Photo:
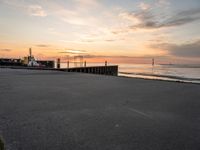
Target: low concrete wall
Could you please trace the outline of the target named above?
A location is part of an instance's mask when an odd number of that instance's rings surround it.
[[[115,66],[100,66],[84,67],[68,68],[64,68],[58,69],[54,68],[38,67],[31,67],[15,66],[0,66],[0,68],[5,68],[18,69],[22,69],[39,70],[51,70],[58,71],[75,72],[88,73],[93,74],[97,74],[108,75],[117,76],[118,74],[118,67],[117,65]]]

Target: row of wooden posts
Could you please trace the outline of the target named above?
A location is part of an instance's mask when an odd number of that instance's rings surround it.
[[[108,75],[117,76],[118,74],[118,66],[116,65],[111,66],[110,64],[109,67],[107,61],[105,61],[105,65],[99,66],[87,66],[86,60],[84,63],[84,66],[80,66],[76,67],[78,66],[72,67],[70,69],[69,64],[70,63],[68,60],[67,64],[67,68],[60,68],[60,59],[57,59],[57,69],[61,71],[72,72],[77,72],[86,73],[95,74]]]

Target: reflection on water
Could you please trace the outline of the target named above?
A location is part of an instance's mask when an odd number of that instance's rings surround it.
[[[119,75],[121,76],[134,77],[152,79],[170,80],[173,81],[180,81],[189,82],[200,83],[200,65],[193,65],[189,64],[183,65],[156,65],[152,66],[151,64],[118,64],[119,66]],[[87,63],[87,66],[101,66],[105,65],[105,63]],[[67,64],[65,63],[61,63],[61,68],[67,68]],[[70,66],[71,67],[79,66],[81,64],[77,64],[71,63]],[[115,64],[108,63],[108,65],[113,65]]]
[[[154,65],[154,66],[147,64],[123,64],[119,66],[119,75],[127,76],[131,77],[135,77],[153,79],[160,79],[165,80],[180,81],[191,82],[200,83],[200,65]]]

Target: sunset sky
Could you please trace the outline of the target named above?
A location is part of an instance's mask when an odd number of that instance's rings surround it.
[[[51,59],[72,57],[78,54],[83,55],[89,61],[100,61],[107,60],[119,63],[146,63],[150,62],[151,58],[155,58],[159,63],[200,63],[200,0],[0,0],[0,57],[10,57],[21,58],[27,55],[29,47],[32,47],[34,56],[39,59]]]

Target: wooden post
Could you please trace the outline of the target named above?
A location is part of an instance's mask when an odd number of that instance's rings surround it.
[[[86,60],[84,63],[84,67],[86,67]]]
[[[105,66],[107,66],[107,61],[105,61]]]
[[[67,61],[67,68],[69,68],[69,61]]]
[[[57,68],[60,69],[60,58],[58,58],[57,61]]]
[[[154,66],[155,62],[154,57],[152,60],[152,66]]]

